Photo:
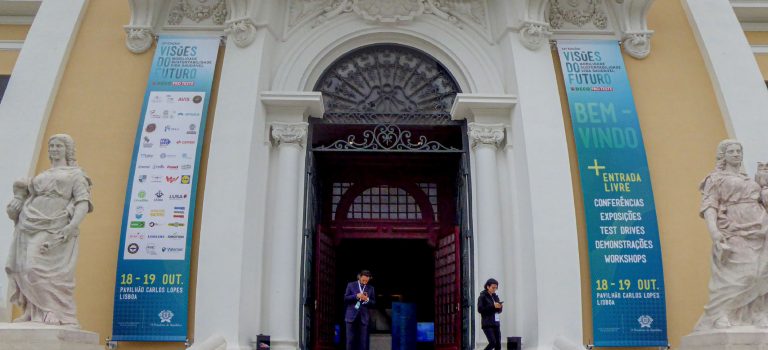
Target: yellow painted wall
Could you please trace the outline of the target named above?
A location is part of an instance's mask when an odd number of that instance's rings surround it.
[[[768,32],[747,32],[745,33],[749,43],[752,45],[764,45],[768,46]],[[762,74],[764,80],[768,80],[768,54],[756,54],[755,57]]]
[[[93,180],[93,193],[94,212],[88,215],[81,226],[80,253],[76,274],[77,284],[75,295],[79,320],[83,329],[100,333],[102,341],[111,334],[115,274],[125,191],[137,127],[154,49],[140,55],[132,54],[125,46],[125,33],[121,24],[130,22],[130,12],[127,1],[90,1],[64,74],[45,134],[46,138],[57,133],[69,133],[76,141],[78,162]],[[210,112],[202,154],[193,239],[191,284],[195,285],[199,230],[199,219],[202,208],[210,131],[213,125],[213,116]],[[120,343],[120,349],[185,349],[181,343]],[[37,172],[49,168],[47,153],[41,152],[37,165]],[[190,335],[194,318],[194,288],[190,288]],[[217,86],[214,82],[210,111],[215,109]],[[218,56],[223,56],[223,47]]]
[[[668,334],[673,348],[678,348],[682,337],[691,332],[708,299],[707,286],[710,274],[710,251],[711,243],[704,221],[698,217],[700,197],[697,184],[714,168],[715,146],[727,135],[710,79],[686,16],[679,1],[655,1],[650,11],[647,25],[656,32],[651,40],[652,52],[646,59],[638,60],[625,54],[624,58],[633,91],[643,135],[656,203],[666,287]],[[565,122],[567,131],[579,230],[583,302],[584,341],[592,344],[591,294],[583,204],[570,116],[558,60],[557,67]]]
[[[30,27],[29,25],[0,25],[0,41],[5,40],[24,40]],[[16,50],[0,50],[0,75],[9,75],[12,71],[20,51]]]

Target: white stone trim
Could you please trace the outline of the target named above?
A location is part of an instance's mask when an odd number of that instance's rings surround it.
[[[55,100],[60,82],[87,5],[88,0],[57,0],[43,2],[37,13],[35,21],[26,37],[0,107],[0,187],[0,202],[4,203],[12,196],[10,184],[17,178],[31,176],[35,169],[51,109]],[[0,247],[8,247],[13,234],[13,226],[4,224],[0,226]],[[0,276],[0,293],[5,299],[7,288],[7,277],[3,272]],[[9,319],[9,315],[6,302],[1,302],[0,307],[0,321]],[[8,249],[0,249],[0,261],[6,261]]]
[[[24,40],[0,40],[0,51],[19,51],[23,48]]]
[[[454,75],[463,92],[486,93],[505,91],[501,79],[503,72],[500,68],[501,62],[494,61],[487,53],[498,48],[472,36],[439,18],[428,16],[406,26],[383,26],[363,22],[359,17],[351,16],[338,16],[304,35],[294,34],[285,44],[288,48],[276,59],[278,63],[272,86],[274,90],[289,91],[311,90],[323,71],[337,59],[352,49],[375,43],[394,43],[418,48],[434,57],[444,65]],[[445,34],[452,34],[447,40]]]
[[[768,54],[768,45],[753,45],[751,46],[753,54]]]
[[[745,146],[745,166],[751,174],[756,170],[756,162],[762,160],[768,147],[768,140],[765,129],[765,112],[768,108],[768,92],[751,48],[729,0],[681,0],[689,20],[708,70],[729,137],[737,139]]]
[[[34,21],[35,17],[33,16],[0,16],[0,24],[5,25],[31,25]]]
[[[268,278],[265,263],[265,231],[268,226],[267,203],[270,151],[265,109],[256,96],[269,79],[264,68],[271,42],[266,30],[258,30],[253,43],[242,49],[233,42],[228,40],[220,74],[218,98],[212,125],[209,154],[200,230],[195,308],[195,339],[206,339],[218,335],[225,339],[229,349],[245,349],[250,339],[263,332],[267,321],[261,317],[266,306],[261,303],[262,293],[269,292],[264,283]]]

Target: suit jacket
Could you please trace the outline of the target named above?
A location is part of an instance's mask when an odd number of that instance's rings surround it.
[[[496,326],[500,326],[500,322],[495,321],[495,314],[502,312],[502,309],[496,309],[494,306],[494,302],[499,302],[499,297],[495,294],[490,294],[487,290],[483,290],[478,297],[477,306],[478,311],[481,315],[481,327],[484,328],[492,327]]]
[[[366,325],[369,323],[370,316],[368,310],[375,305],[375,293],[374,288],[369,284],[362,287],[364,287],[363,291],[367,293],[369,298],[369,301],[360,305],[359,309],[355,309],[355,306],[358,300],[356,295],[361,291],[357,281],[353,281],[347,285],[344,297],[344,303],[346,307],[345,316],[345,322],[354,322],[356,317],[360,314],[360,320],[361,324]]]

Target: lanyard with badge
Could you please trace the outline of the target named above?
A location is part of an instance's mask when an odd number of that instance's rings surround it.
[[[360,293],[364,293],[367,286],[368,285],[361,285],[361,284],[358,280],[358,285]],[[361,305],[361,301],[359,300],[358,300],[355,305],[355,309],[359,309]]]

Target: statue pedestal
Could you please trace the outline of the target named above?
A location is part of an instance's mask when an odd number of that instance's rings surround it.
[[[0,350],[27,350],[31,349],[40,350],[104,350],[103,345],[99,345],[99,336],[97,333],[70,328],[52,326],[36,323],[0,323]]]
[[[768,349],[768,329],[746,326],[726,329],[692,333],[682,338],[680,350],[763,350]]]

